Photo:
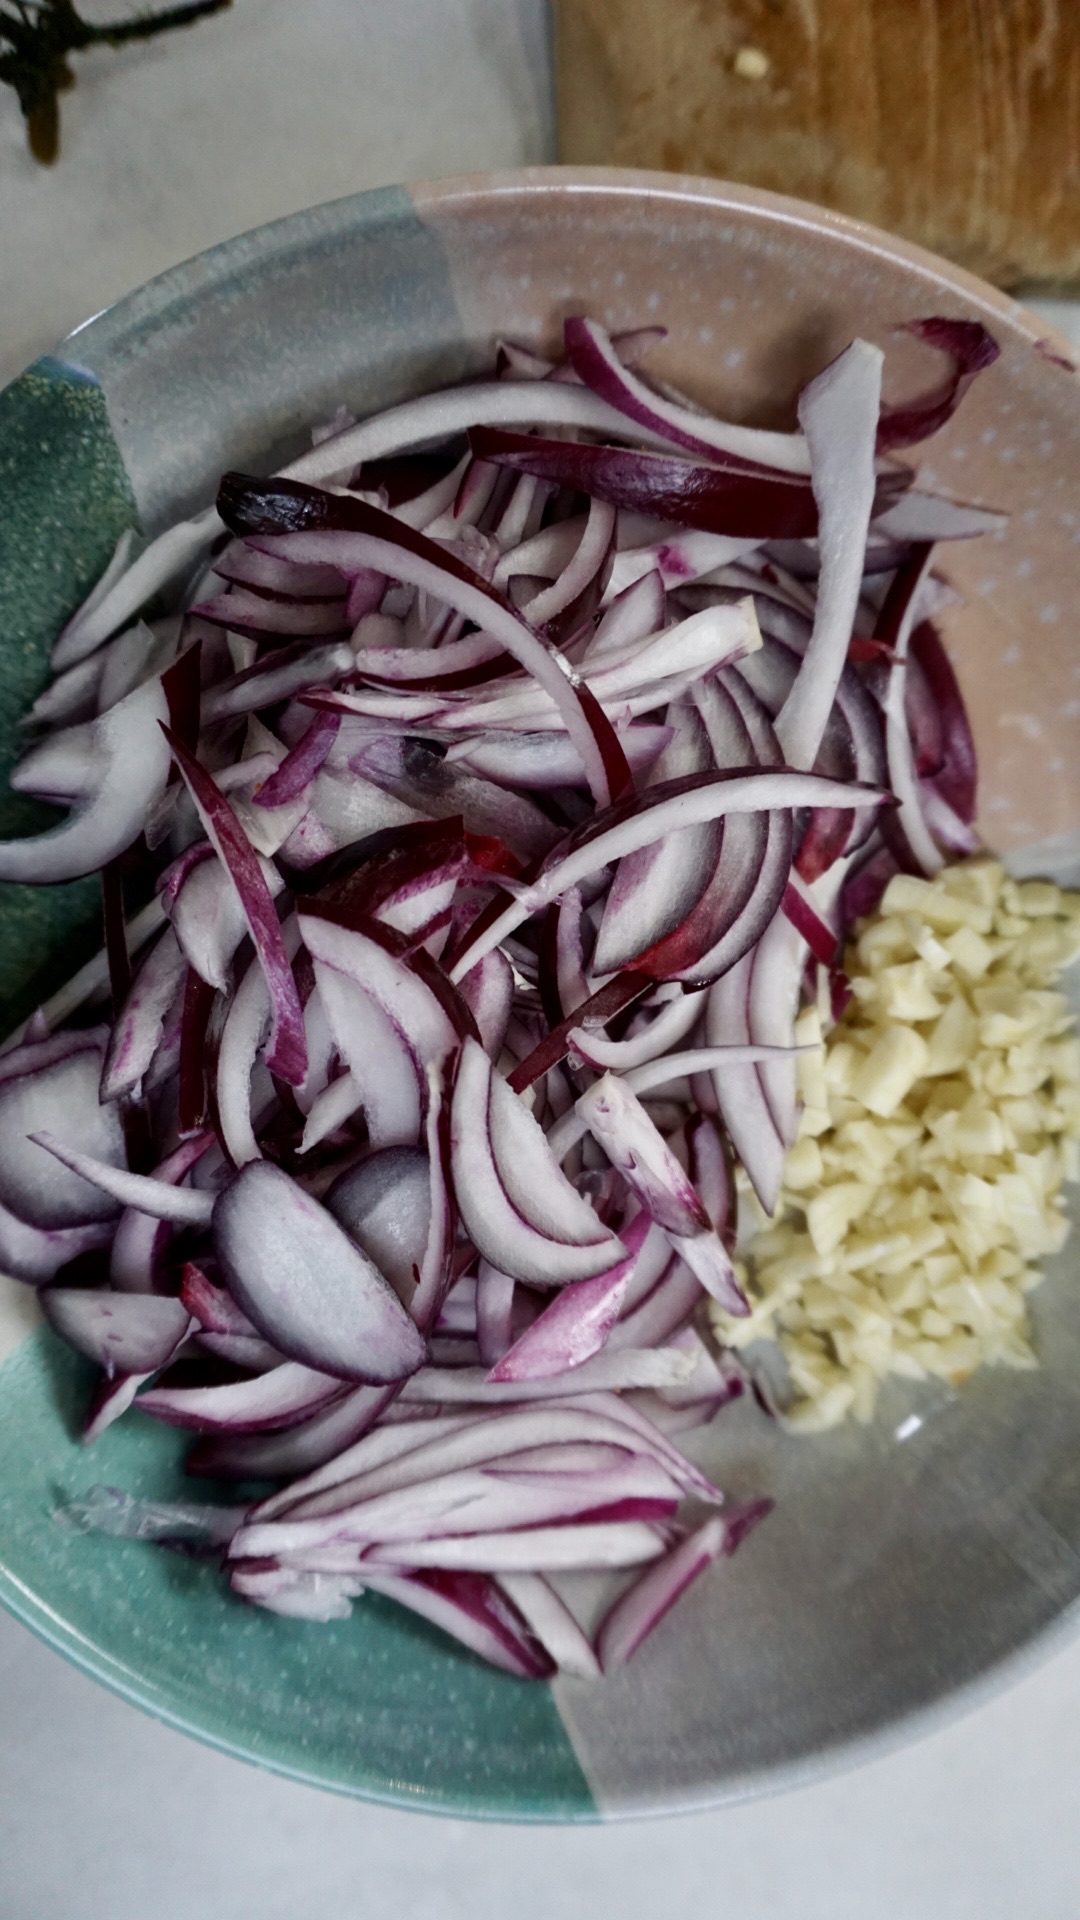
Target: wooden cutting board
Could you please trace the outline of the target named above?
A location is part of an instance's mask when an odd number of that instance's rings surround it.
[[[719,176],[815,201],[904,235],[1005,286],[1029,279],[1080,284],[1080,0],[555,0],[561,159],[570,163],[636,166]]]

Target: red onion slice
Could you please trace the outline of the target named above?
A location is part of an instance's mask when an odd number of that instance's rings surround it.
[[[261,1160],[243,1167],[215,1202],[212,1225],[214,1252],[234,1298],[262,1335],[289,1358],[347,1380],[378,1385],[403,1378],[423,1363],[426,1346],[387,1279],[325,1209],[278,1168]]]
[[[120,1295],[105,1289],[45,1287],[38,1296],[49,1324],[68,1344],[103,1368],[109,1378],[117,1374],[148,1374],[167,1366],[187,1335],[191,1325],[190,1316],[180,1301],[153,1295]]]
[[[91,1222],[85,1225],[51,1229],[44,1229],[30,1225],[0,1205],[0,1272],[30,1285],[40,1286],[52,1280],[59,1270],[81,1254],[108,1246],[112,1233],[110,1221]]]
[[[623,367],[605,330],[598,323],[574,316],[564,322],[565,347],[571,364],[583,382],[639,429],[706,457],[726,454],[789,474],[804,474],[810,470],[810,455],[802,434],[779,433],[721,422],[663,398]]]
[[[169,1424],[205,1432],[250,1433],[290,1426],[344,1393],[342,1380],[289,1361],[274,1370],[229,1385],[187,1388],[158,1386],[139,1396],[137,1404],[142,1411]]]
[[[149,1294],[156,1290],[158,1262],[169,1240],[169,1225],[137,1209],[128,1209],[120,1216],[111,1245],[109,1269],[110,1285],[119,1293]],[[200,1133],[181,1143],[154,1171],[153,1179],[177,1185],[207,1151],[214,1137],[209,1133]]]
[[[513,1601],[508,1601],[484,1573],[430,1569],[397,1574],[365,1571],[364,1584],[430,1621],[492,1665],[525,1679],[546,1679],[553,1670],[553,1662]]]
[[[451,1158],[454,1186],[466,1231],[480,1253],[496,1268],[518,1279],[550,1287],[604,1272],[620,1254],[620,1244],[561,1173],[540,1129],[524,1107],[509,1123],[514,1132],[503,1153],[503,1166],[511,1166],[515,1195],[508,1191],[494,1145],[493,1127],[507,1127],[513,1093],[494,1073],[480,1044],[468,1040],[462,1049],[451,1106]]]
[[[508,1571],[545,1572],[583,1568],[617,1568],[638,1565],[658,1557],[664,1550],[664,1538],[657,1528],[644,1520],[630,1519],[605,1523],[528,1528],[462,1538],[426,1539],[373,1548],[365,1556],[363,1564],[377,1568],[397,1566],[473,1570],[500,1574]]]
[[[624,1238],[626,1257],[602,1274],[567,1285],[514,1344],[508,1346],[487,1376],[492,1383],[545,1379],[573,1369],[602,1350],[619,1314],[639,1251],[628,1231]]]
[[[677,829],[738,813],[783,810],[802,805],[849,805],[876,807],[889,797],[884,792],[786,770],[737,775],[703,775],[672,783],[680,791],[669,793],[662,788],[638,796],[631,810],[613,824],[605,827],[602,816],[590,825],[590,835],[581,846],[554,861],[527,892],[512,904],[471,944],[449,973],[455,980],[526,920],[571,886],[613,861]]]
[[[884,452],[921,441],[940,429],[951,417],[967,389],[977,375],[1000,357],[1000,348],[982,323],[941,317],[932,317],[906,323],[905,330],[952,357],[953,366],[939,390],[915,402],[882,409],[877,436],[877,450]]]
[[[166,1181],[132,1173],[123,1168],[71,1147],[50,1132],[40,1130],[28,1136],[30,1143],[45,1150],[81,1180],[96,1188],[110,1204],[107,1211],[114,1213],[120,1208],[135,1208],[154,1217],[180,1225],[205,1226],[209,1221],[213,1203],[211,1194],[173,1186]],[[105,1201],[98,1201],[99,1214],[105,1211]]]
[[[785,1147],[770,1110],[757,1069],[752,1066],[726,1066],[713,1072],[714,1085],[720,1110],[733,1145],[766,1214],[774,1214],[783,1174]],[[711,1044],[737,1047],[750,1043],[749,998],[754,955],[749,953],[711,987],[706,1014],[706,1036]]]
[[[405,1304],[410,1303],[431,1230],[431,1174],[427,1152],[419,1146],[393,1146],[371,1154],[340,1176],[328,1191],[324,1204],[350,1237],[385,1278]]]
[[[515,434],[500,429],[481,427],[470,431],[470,445],[479,457],[627,509],[700,530],[756,539],[813,537],[817,530],[817,510],[805,476],[751,470],[716,453],[715,464],[706,465],[678,457],[625,448]]]
[[[595,1645],[602,1672],[611,1673],[629,1659],[694,1580],[723,1553],[731,1554],[753,1525],[769,1510],[770,1502],[760,1502],[738,1514],[711,1519],[678,1544],[621,1596],[602,1621]]]
[[[408,1380],[402,1390],[402,1402],[415,1404],[499,1406],[521,1401],[569,1395],[675,1385],[692,1373],[694,1361],[675,1347],[610,1353],[603,1350],[573,1368],[538,1381],[490,1382],[484,1368],[422,1368]]]
[[[208,838],[233,883],[270,993],[271,1027],[267,1064],[272,1072],[291,1085],[299,1085],[306,1071],[306,1046],[302,1013],[277,914],[255,852],[233,810],[209,774],[168,728],[162,727]]]
[[[505,1572],[498,1582],[518,1609],[558,1670],[588,1679],[599,1677],[600,1667],[592,1646],[568,1607],[545,1577],[539,1574]]]
[[[168,755],[156,723],[166,721],[168,708],[159,678],[136,689],[94,723],[94,752],[100,776],[67,820],[46,832],[20,840],[0,842],[0,879],[38,885],[67,881],[100,869],[124,852],[140,834],[149,809],[164,790],[168,775]]]
[[[821,568],[812,636],[793,688],[776,722],[777,736],[789,766],[804,768],[814,764],[846,659],[861,585],[866,542],[875,489],[874,446],[879,412],[882,356],[880,350],[858,340],[802,391],[798,411],[810,456],[812,479],[819,512]]]
[[[592,790],[601,806],[628,773],[617,739],[605,716],[585,713],[578,692],[558,659],[476,574],[426,539],[359,501],[313,495],[302,503],[321,526],[336,530],[287,534],[276,546],[286,558],[327,560],[347,571],[370,565],[436,596],[494,636],[552,697],[582,758]],[[252,493],[265,500],[273,494],[266,484],[227,475],[218,499],[224,513],[235,514],[238,502]]]
[[[746,1314],[750,1309],[736,1280],[730,1257],[716,1233],[700,1199],[672,1151],[631,1089],[617,1076],[607,1072],[577,1101],[577,1110],[598,1143],[659,1226],[668,1234],[674,1247],[706,1289],[732,1314]]]
[[[85,1165],[71,1165],[75,1141],[83,1141],[92,1152],[88,1165],[96,1169],[105,1165],[119,1176],[126,1163],[123,1123],[115,1107],[99,1103],[100,1040],[91,1036],[91,1044],[36,1068],[25,1064],[31,1049],[20,1049],[25,1069],[20,1073],[11,1070],[20,1054],[9,1055],[8,1073],[0,1082],[0,1204],[30,1227],[43,1230],[79,1228],[113,1218],[119,1210],[116,1195],[107,1195]],[[44,1155],[34,1141],[49,1128],[60,1164]],[[56,1046],[46,1040],[35,1051],[46,1054]]]

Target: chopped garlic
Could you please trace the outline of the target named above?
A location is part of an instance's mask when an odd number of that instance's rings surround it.
[[[1080,1044],[1056,975],[1080,954],[1080,897],[1041,881],[1012,882],[999,862],[979,858],[947,868],[931,881],[898,875],[887,888],[880,913],[861,924],[846,957],[854,999],[824,1043],[818,1008],[806,1008],[797,1024],[798,1074],[803,1114],[775,1221],[766,1221],[740,1173],[745,1218],[756,1224],[743,1251],[752,1314],[738,1322],[712,1306],[715,1329],[726,1344],[743,1347],[770,1335],[781,1343],[796,1397],[786,1421],[795,1431],[820,1432],[849,1417],[868,1421],[884,1377],[960,1381],[981,1364],[1033,1367],[1024,1297],[1041,1277],[1036,1262],[1062,1247],[1070,1229],[1061,1202],[1061,1184],[1080,1175]]]

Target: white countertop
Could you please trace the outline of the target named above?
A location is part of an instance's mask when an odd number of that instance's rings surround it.
[[[698,1912],[751,1920],[1077,1920],[1080,1853],[1074,1786],[1080,1770],[1080,1642],[963,1719],[850,1775],[723,1813],[602,1830],[525,1830],[432,1819],[344,1801],[266,1775],[168,1731],[100,1689],[0,1614],[0,1915],[6,1920],[279,1920],[363,1913],[366,1920],[624,1920]],[[79,86],[63,100],[64,158],[50,173],[28,160],[12,96],[0,99],[0,385],[83,317],[175,261],[261,221],[355,189],[412,177],[539,161],[551,155],[552,115],[543,0],[236,0],[231,13],[148,47],[79,61]],[[1080,338],[1075,313],[1062,305],[1042,311]],[[91,17],[123,10],[92,0]]]

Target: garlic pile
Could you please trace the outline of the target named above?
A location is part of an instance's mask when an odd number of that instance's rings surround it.
[[[801,1431],[822,1431],[845,1418],[870,1419],[880,1383],[890,1372],[918,1380],[934,1374],[956,1385],[982,1364],[1037,1365],[1028,1335],[1025,1295],[1041,1278],[1038,1260],[1061,1249],[1070,1231],[1060,1198],[1063,1182],[1080,1177],[1080,1045],[1066,999],[1052,984],[1080,951],[1080,898],[1044,881],[1013,882],[1000,864],[980,857],[947,868],[931,881],[898,874],[890,883],[878,913],[860,924],[846,960],[854,998],[821,1046],[801,1057],[802,1120],[775,1219],[768,1221],[742,1182],[745,1274],[755,1309],[749,1319],[734,1320],[713,1307],[715,1329],[725,1344],[742,1348],[766,1336],[779,1340],[795,1397],[786,1421]],[[811,1008],[802,1014],[797,1037],[802,1045],[822,1040],[821,1016]]]

